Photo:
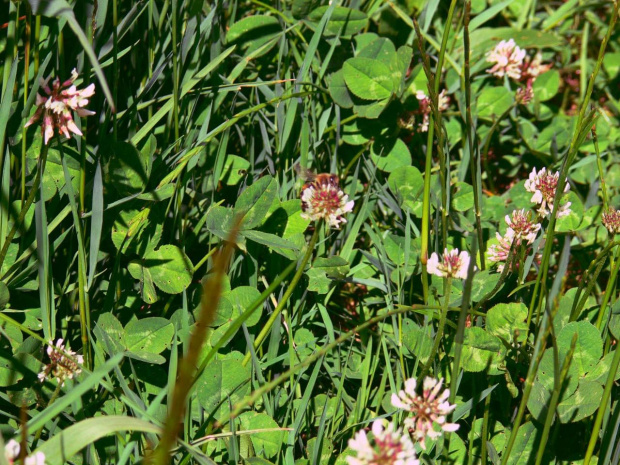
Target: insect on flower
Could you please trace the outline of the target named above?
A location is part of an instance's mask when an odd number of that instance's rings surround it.
[[[338,176],[330,173],[323,173],[317,174],[296,164],[295,169],[303,180],[306,181],[301,190],[302,217],[314,221],[325,219],[328,225],[337,228],[346,221],[344,214],[352,211],[354,202],[348,200],[348,196],[340,189]]]

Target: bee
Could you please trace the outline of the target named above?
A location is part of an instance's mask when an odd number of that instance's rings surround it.
[[[315,190],[333,189],[340,190],[338,175],[330,173],[321,173],[317,174],[309,169],[301,167],[298,162],[294,167],[295,170],[304,183],[300,192],[300,198],[306,189],[313,186]],[[306,211],[308,207],[306,203],[302,201],[302,211]]]
[[[330,173],[320,173],[318,174],[309,169],[301,167],[299,163],[298,163],[293,167],[301,179],[305,182],[301,189],[302,193],[307,187],[313,186],[317,189],[327,186],[335,188],[339,188],[339,179],[338,175]]]

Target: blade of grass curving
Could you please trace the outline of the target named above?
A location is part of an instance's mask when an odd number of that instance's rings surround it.
[[[47,422],[51,421],[58,415],[65,411],[77,398],[103,384],[102,380],[109,372],[119,365],[123,358],[123,354],[118,353],[114,356],[97,368],[84,379],[74,385],[68,393],[40,412],[28,421],[25,427],[28,431],[34,431],[44,426]]]
[[[103,72],[96,56],[90,44],[88,39],[81,28],[74,14],[70,4],[64,0],[28,0],[34,14],[49,17],[65,19],[72,30],[77,37],[82,47],[89,59],[98,78],[112,112],[115,112],[115,104]]]
[[[200,312],[195,325],[195,329],[190,338],[187,352],[180,362],[179,370],[174,388],[174,392],[170,403],[163,433],[160,442],[154,452],[153,457],[155,464],[163,465],[170,462],[170,451],[175,444],[185,411],[187,397],[196,378],[196,365],[206,337],[207,329],[215,317],[222,291],[222,287],[227,268],[233,253],[233,246],[240,227],[241,218],[239,218],[231,230],[228,242],[215,258],[212,273],[203,285],[201,301]]]
[[[87,288],[90,289],[92,285],[96,270],[96,266],[98,259],[98,255],[100,246],[103,223],[104,208],[103,191],[103,186],[101,165],[98,161],[96,168],[93,184],[92,207],[92,211],[89,258],[89,271],[88,275]]]
[[[56,434],[33,452],[44,452],[46,459],[46,464],[51,465],[61,464],[70,459],[81,450],[99,439],[112,434],[128,431],[134,431],[161,434],[161,428],[147,421],[127,416],[113,415],[86,419],[76,423]]]
[[[194,75],[194,77],[184,84],[179,95],[179,99],[181,99],[206,77],[211,72],[216,68],[235,50],[236,46],[231,46],[224,51]],[[172,110],[175,100],[171,97],[140,129],[130,140],[132,144],[137,145],[143,138],[152,133],[153,129],[158,122]]]
[[[236,417],[248,407],[253,404],[267,392],[289,379],[291,375],[308,366],[335,348],[361,331],[395,315],[402,314],[413,310],[426,309],[430,307],[422,305],[413,305],[408,307],[394,310],[372,318],[368,320],[364,323],[343,334],[333,342],[325,345],[319,350],[304,359],[303,361],[284,372],[278,377],[264,385],[235,405],[233,410],[221,418],[218,424],[225,424],[232,417]]]

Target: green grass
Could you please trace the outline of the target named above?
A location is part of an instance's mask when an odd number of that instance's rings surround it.
[[[414,448],[421,463],[516,464],[618,463],[620,328],[617,281],[620,259],[618,243],[602,222],[602,215],[620,206],[618,4],[609,2],[367,0],[329,3],[309,0],[204,2],[188,0],[97,1],[29,0],[7,3],[0,14],[0,53],[3,57],[0,116],[0,419],[4,441],[15,438],[29,454],[44,452],[47,463],[149,463],[346,464],[355,451],[348,441],[380,417],[393,422],[400,434],[409,414],[392,406],[390,399],[408,379],[443,378],[455,409],[446,419],[460,427]],[[36,110],[41,78],[68,80],[76,67],[78,90],[95,83],[86,118],[70,112],[81,135],[42,137],[41,122],[25,126]],[[339,229],[303,216],[300,194],[310,181],[293,169],[296,164],[316,172],[337,174],[341,190],[356,203]],[[488,54],[501,40],[512,39],[526,54],[519,78],[492,75]],[[548,214],[542,215],[524,184],[533,169],[559,173]],[[73,380],[38,379],[58,338],[65,340],[64,357],[83,364]],[[463,277],[432,274],[433,255],[457,248],[473,257]],[[524,208],[542,225],[534,240],[512,241],[504,217]],[[503,272],[491,258],[499,244],[495,234],[509,238]],[[528,64],[538,52],[545,70],[527,82]],[[515,101],[516,90],[532,87],[530,103]],[[571,214],[562,215],[565,201],[571,201]]]

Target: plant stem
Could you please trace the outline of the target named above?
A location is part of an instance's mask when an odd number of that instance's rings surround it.
[[[616,343],[616,348],[605,386],[604,391],[598,411],[595,420],[584,460],[584,465],[589,465],[591,459],[595,448],[601,426],[614,383],[614,378],[620,364],[620,348]]]
[[[321,221],[315,225],[315,229],[307,248],[306,252],[290,284],[265,325],[260,332],[253,345],[256,352],[264,340],[267,336],[276,320],[279,316],[299,281],[304,271],[305,267],[313,253],[317,240],[319,232],[323,225],[323,221]],[[251,358],[251,354],[249,350],[245,356],[242,363],[243,367],[247,365]]]
[[[444,305],[442,306],[440,320],[432,349],[427,362],[424,366],[418,377],[418,385],[420,385],[432,366],[436,354],[442,339],[443,334],[447,317],[450,295],[452,277],[447,277],[444,282]]]

